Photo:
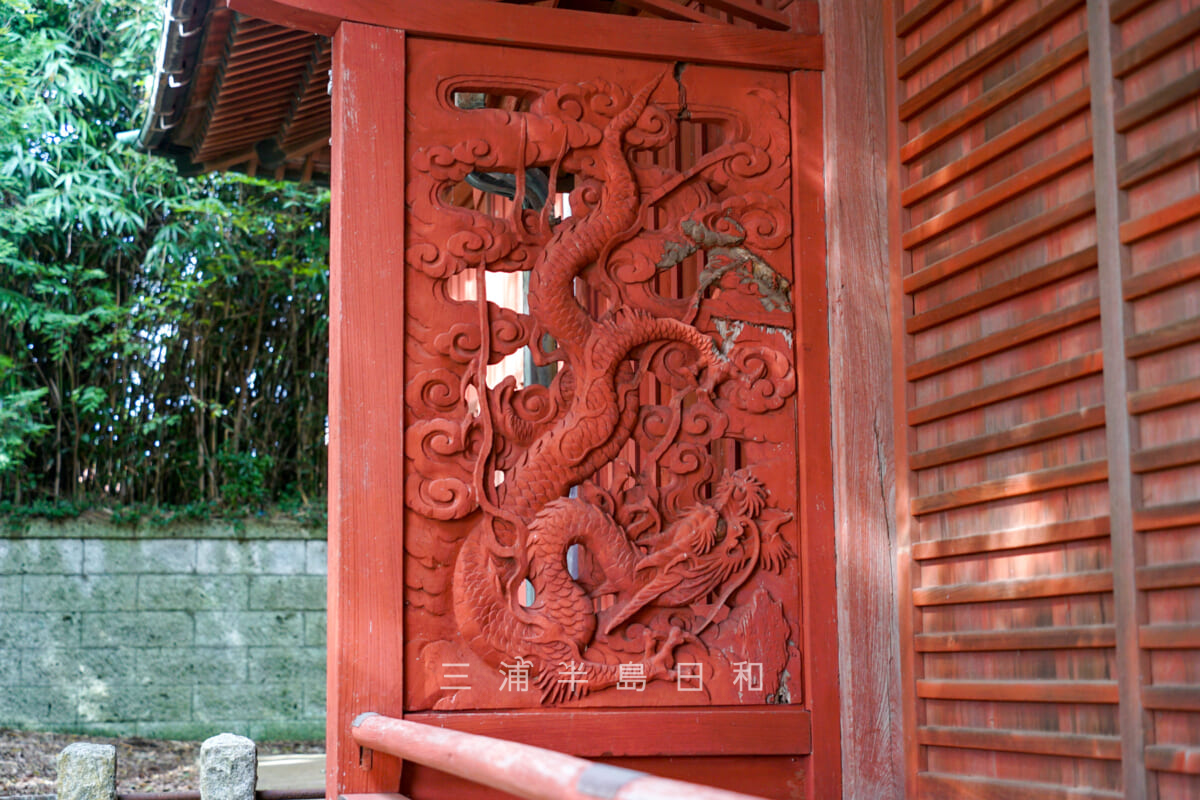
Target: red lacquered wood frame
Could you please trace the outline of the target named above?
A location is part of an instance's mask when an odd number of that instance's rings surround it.
[[[354,715],[368,709],[399,716],[403,685],[402,582],[394,569],[403,559],[402,497],[379,487],[403,485],[403,363],[404,147],[388,131],[402,131],[406,35],[387,26],[407,20],[433,36],[452,36],[442,17],[366,3],[333,6],[312,2],[280,3],[267,0],[232,0],[231,7],[285,24],[334,35],[334,212],[331,379],[329,794],[395,792],[401,787],[400,765],[392,757],[358,750],[346,735]],[[620,725],[637,742],[623,747],[581,746],[587,755],[630,759],[657,771],[707,776],[716,785],[740,786],[744,776],[756,775],[812,797],[838,795],[841,777],[828,378],[820,73],[794,72],[790,81],[793,160],[791,193],[797,305],[794,353],[801,404],[797,436],[801,545],[805,708],[728,710],[750,731],[758,714],[766,724],[761,733],[722,743],[722,709],[677,712],[711,716],[695,730],[700,739],[662,746],[662,732],[636,725],[636,711],[592,712],[632,716]],[[714,44],[717,28],[637,20],[632,37],[606,43],[603,51],[628,56],[641,47],[664,59],[674,51],[706,54],[695,60],[779,69],[820,64],[818,36],[775,40],[763,32],[725,31],[725,44]],[[540,28],[525,46],[574,49],[568,21],[560,31]],[[442,781],[418,768],[402,782],[409,791],[423,785],[437,795]],[[467,715],[428,715],[451,726],[473,728]],[[495,722],[478,712],[480,730],[494,729]],[[684,756],[683,748],[699,758],[668,762],[662,756]],[[782,736],[773,742],[758,740],[768,731]],[[588,17],[593,24],[611,25],[611,18]],[[509,7],[504,14],[545,11]],[[552,731],[529,735],[554,740]]]

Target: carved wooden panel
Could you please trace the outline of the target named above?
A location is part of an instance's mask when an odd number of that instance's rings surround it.
[[[405,271],[405,708],[410,711],[550,706],[747,705],[803,702],[797,466],[797,423],[787,75],[410,40],[407,85]],[[527,290],[504,302],[496,291],[504,277]],[[500,380],[495,368],[504,358],[524,366]]]

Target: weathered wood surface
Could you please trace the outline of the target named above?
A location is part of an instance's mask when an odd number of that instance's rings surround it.
[[[423,712],[406,714],[406,720],[558,750],[582,757],[594,757],[787,756],[807,756],[813,751],[811,712],[800,708],[783,707],[766,709],[742,708],[713,708],[701,714],[685,709],[612,709],[583,711],[554,709],[486,712]]]
[[[1148,797],[1168,798],[1197,796],[1200,786],[1193,753],[1200,742],[1200,645],[1193,630],[1200,619],[1200,521],[1187,510],[1200,499],[1200,468],[1195,443],[1200,436],[1200,397],[1192,387],[1200,376],[1200,283],[1196,264],[1200,259],[1200,163],[1195,156],[1200,128],[1200,47],[1194,34],[1200,13],[1194,3],[1159,0],[1126,15],[1113,3],[1111,45],[1115,75],[1113,100],[1115,172],[1123,190],[1114,209],[1118,227],[1128,402],[1131,418],[1129,455],[1132,526],[1126,557],[1134,598],[1129,634],[1140,648],[1129,670],[1145,709],[1130,709],[1133,720],[1141,723],[1141,735],[1126,746],[1145,746],[1137,761],[1146,774]]]
[[[387,792],[399,789],[399,761],[381,754],[360,763],[360,750],[347,735],[352,720],[367,707],[399,716],[403,711],[403,583],[399,576],[404,556],[403,504],[404,332],[405,289],[402,262],[405,241],[404,192],[406,168],[403,146],[404,117],[405,39],[401,32],[347,23],[334,39],[333,110],[333,157],[330,326],[330,456],[327,759],[327,796],[350,792]]]
[[[1166,0],[924,3],[897,3],[897,52],[890,65],[899,87],[894,124],[901,210],[893,269],[901,281],[898,363],[900,407],[901,512],[912,515],[913,571],[900,564],[901,596],[913,604],[901,620],[906,710],[916,734],[907,767],[919,790],[938,795],[992,797],[1192,797],[1200,790],[1192,764],[1200,739],[1197,599],[1200,595],[1200,270],[1200,114],[1196,4]]]
[[[337,628],[342,665],[335,727],[379,692],[346,681],[364,637],[402,648],[404,711],[452,725],[508,723],[566,751],[705,758],[741,755],[730,775],[755,775],[747,790],[778,794],[800,773],[811,797],[839,792],[840,768],[835,592],[819,74],[751,71],[482,46],[404,37],[402,129],[363,128],[359,149],[404,154],[404,217],[373,219],[388,265],[361,283],[401,292],[403,403],[402,476],[403,513],[360,522],[396,531],[385,554],[393,576],[386,589],[370,578],[348,594],[378,593],[388,604],[403,586],[403,622]],[[387,791],[399,786],[394,762],[378,753],[352,764],[343,730],[331,728],[340,790]],[[488,367],[524,348],[550,376],[493,382]],[[492,277],[528,273],[527,300],[490,299]],[[483,174],[514,176],[511,201],[485,195],[477,184]],[[435,795],[451,785],[420,772],[405,775]],[[378,29],[346,22],[335,41]],[[688,694],[685,667],[699,668],[705,678]],[[604,730],[624,738],[624,745],[593,741]],[[391,50],[363,38],[374,59]],[[635,708],[680,707],[651,717]]]
[[[406,30],[409,35],[479,43],[504,43],[511,46],[585,54],[642,57],[775,70],[822,69],[822,37],[815,33],[797,33],[663,19],[622,17],[533,6],[478,2],[474,0],[440,0],[436,2],[389,2],[385,0],[227,0],[231,8],[247,15],[281,25],[331,36],[341,22],[348,21]]]
[[[885,154],[889,151],[884,69],[889,35],[886,16],[873,5],[833,1],[822,4],[822,18],[826,35],[825,130],[830,358],[835,526],[838,552],[837,590],[843,797],[901,798],[905,795],[895,595],[897,545],[893,426],[888,234],[890,185]]]

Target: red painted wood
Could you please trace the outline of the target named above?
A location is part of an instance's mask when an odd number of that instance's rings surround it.
[[[783,707],[777,708],[711,708],[701,714],[686,709],[618,709],[581,711],[552,709],[496,712],[408,713],[404,719],[444,728],[553,749],[588,758],[602,757],[763,756],[773,755],[806,756],[812,752],[811,712],[802,708]]]
[[[623,775],[575,757],[533,746],[376,715],[369,715],[357,720],[353,730],[354,739],[362,746],[434,768],[478,784],[530,800],[591,800],[599,796],[621,797],[631,800],[756,800],[750,795],[629,771]]]
[[[330,798],[346,792],[393,792],[399,789],[399,761],[381,754],[360,763],[358,747],[349,739],[350,722],[365,709],[401,714],[403,689],[403,591],[396,573],[404,558],[403,504],[404,278],[398,255],[403,252],[405,163],[402,147],[376,147],[384,139],[402,142],[405,39],[401,32],[349,24],[342,26],[334,40],[333,109],[333,157],[330,324],[330,445],[327,764],[327,788]]]
[[[666,778],[739,792],[778,798],[804,797],[805,776],[804,758],[774,756],[740,757],[657,758],[604,758],[601,762]],[[515,797],[511,794],[475,784],[418,764],[411,764],[405,770],[404,790],[411,798],[422,800],[500,800]]]
[[[793,248],[798,269],[795,356],[799,374],[798,393],[800,400],[796,452],[799,459],[799,489],[802,560],[802,592],[807,643],[806,694],[813,712],[813,765],[809,787],[809,798],[835,796],[842,787],[838,636],[837,597],[832,438],[830,399],[830,359],[825,238],[824,178],[822,136],[822,82],[817,73],[792,72],[790,85]]]
[[[822,40],[819,35],[749,29],[734,26],[644,18],[631,18],[533,6],[454,0],[434,2],[389,2],[385,0],[228,0],[230,8],[252,17],[329,36],[344,20],[405,30],[411,35],[481,43],[493,43],[585,54],[652,57],[660,59],[781,70],[822,68]]]

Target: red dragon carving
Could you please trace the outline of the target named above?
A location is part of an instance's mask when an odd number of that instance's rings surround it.
[[[408,391],[426,411],[409,425],[409,438],[432,466],[415,470],[408,490],[408,505],[432,518],[474,520],[453,555],[452,602],[457,632],[479,658],[497,670],[519,659],[529,665],[543,702],[558,702],[611,687],[620,680],[619,660],[637,665],[647,681],[675,679],[675,650],[684,644],[705,648],[699,636],[728,613],[729,598],[762,566],[778,573],[796,553],[780,531],[792,514],[771,508],[767,489],[751,468],[718,472],[707,450],[732,425],[722,408],[740,408],[751,414],[778,407],[795,388],[789,360],[768,349],[736,345],[736,331],[720,342],[695,326],[703,296],[714,286],[760,298],[766,319],[790,312],[790,285],[750,248],[756,237],[779,248],[787,237],[760,220],[748,234],[745,215],[778,215],[766,195],[747,201],[717,197],[702,188],[696,208],[669,197],[680,238],[662,242],[658,270],[675,266],[701,250],[710,254],[708,267],[691,302],[658,302],[604,270],[629,270],[615,254],[645,226],[648,188],[638,181],[662,176],[632,163],[626,148],[666,141],[670,117],[650,102],[662,75],[631,96],[601,82],[591,90],[612,103],[603,127],[586,124],[596,113],[573,107],[571,90],[549,93],[533,104],[542,116],[497,111],[493,118],[521,128],[517,162],[550,165],[551,185],[561,164],[575,166],[579,212],[540,238],[534,212],[520,212],[506,224],[490,218],[479,230],[501,231],[476,245],[459,236],[459,266],[419,240],[409,253],[437,287],[451,274],[473,264],[480,274],[503,263],[529,271],[528,316],[505,311],[477,297],[477,323],[460,322],[444,333],[426,336],[426,353],[443,352],[443,366],[424,371]],[[510,352],[527,342],[536,357],[560,362],[554,384],[517,389],[512,379],[489,389],[484,371],[497,352]],[[482,143],[420,155],[430,173],[451,177],[513,159],[511,152]],[[612,476],[623,469],[622,453],[658,441],[641,459],[678,477],[648,484],[629,473],[621,488]],[[611,309],[596,315],[575,293],[583,276],[611,287]],[[728,179],[729,161],[740,159],[757,169],[745,143],[735,143],[708,161],[716,183]],[[647,405],[642,394],[648,372],[676,387],[670,407]],[[641,643],[631,660],[629,646],[605,650],[603,643],[627,627]],[[568,550],[582,546],[587,562],[575,578],[567,568]],[[586,678],[565,684],[554,679],[566,664]],[[478,413],[450,421],[473,392]],[[424,561],[435,571],[442,557],[434,547]],[[685,616],[649,614],[655,609],[688,609]],[[738,434],[762,439],[744,422]],[[535,600],[523,605],[527,581]],[[452,363],[468,367],[456,379]],[[517,177],[518,207],[525,179]]]

